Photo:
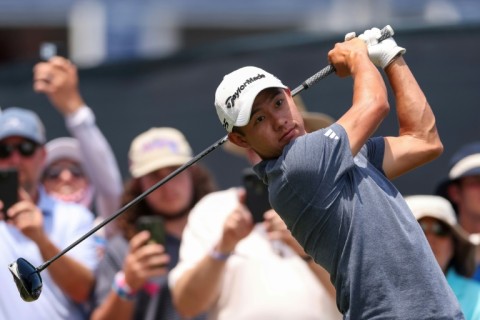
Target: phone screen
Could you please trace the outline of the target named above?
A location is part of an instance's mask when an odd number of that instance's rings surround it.
[[[246,191],[246,205],[252,215],[254,223],[262,222],[264,213],[270,209],[271,207],[268,196],[268,187],[257,176],[251,168],[246,168],[243,173],[243,179],[244,187]]]
[[[5,212],[9,208],[14,204],[18,202],[18,172],[14,167],[9,169],[0,169],[0,198],[4,205],[3,211]],[[9,218],[5,216],[5,219]]]
[[[146,230],[149,231],[151,237],[150,242],[165,245],[165,231],[163,218],[159,216],[141,216],[137,219],[136,224],[137,230],[140,231]]]
[[[40,46],[39,51],[39,55],[41,60],[46,61],[55,56],[58,56],[67,57],[66,50],[66,48],[64,44],[60,42],[42,42]]]

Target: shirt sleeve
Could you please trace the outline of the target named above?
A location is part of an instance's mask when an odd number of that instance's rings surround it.
[[[335,198],[338,190],[341,189],[348,180],[348,173],[354,165],[353,157],[350,148],[348,137],[343,127],[338,124],[333,124],[332,126],[297,138],[289,151],[284,153],[285,159],[283,166],[284,171],[283,184],[286,186],[300,186],[299,189],[287,191],[295,193],[297,197],[302,197],[305,204],[314,197],[324,199],[323,207],[328,207],[330,202]]]
[[[188,270],[192,268],[202,259],[208,254],[220,239],[223,229],[223,225],[226,219],[238,202],[235,197],[236,193],[235,188],[230,190],[212,193],[201,199],[190,212],[188,222],[183,232],[178,264],[169,272],[169,285],[171,289],[178,279]]]
[[[374,166],[381,172],[385,174],[383,170],[383,163],[385,148],[385,141],[383,137],[374,137],[369,139],[362,150],[365,150],[365,155],[370,163]]]
[[[80,205],[67,203],[58,204],[58,212],[56,215],[60,222],[64,226],[64,245],[69,245],[83,236],[93,228],[94,224],[94,216],[89,210]],[[88,237],[66,254],[86,266],[89,269],[94,271],[98,264],[98,258],[95,241],[93,237]]]
[[[117,236],[111,240],[107,246],[104,257],[100,262],[95,274],[96,278],[96,282],[93,297],[93,303],[95,307],[101,304],[105,299],[111,290],[113,281],[116,273],[122,269],[123,261],[128,249],[128,242],[120,236]]]
[[[103,218],[108,216],[118,209],[120,204],[120,199],[123,187],[121,174],[116,159],[109,143],[96,124],[95,117],[91,109],[87,106],[83,106],[77,111],[66,118],[66,125],[71,135],[79,141],[80,147],[85,160],[85,169],[95,188],[96,196],[96,211]]]

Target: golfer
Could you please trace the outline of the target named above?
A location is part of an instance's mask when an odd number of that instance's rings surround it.
[[[378,43],[380,29],[366,30],[361,36],[335,45],[327,56],[339,77],[353,77],[353,100],[349,109],[337,122],[324,129],[306,135],[302,117],[292,99],[290,91],[280,80],[260,68],[244,67],[226,75],[216,91],[215,104],[221,123],[228,132],[229,140],[240,147],[251,148],[264,160],[255,166],[255,171],[269,187],[270,202],[307,253],[330,273],[332,282],[337,289],[337,304],[345,319],[464,319],[458,303],[434,257],[422,231],[400,193],[389,180],[399,176],[438,157],[444,151],[436,129],[434,116],[425,96],[402,56],[405,51],[391,38]],[[396,112],[400,126],[398,136],[370,138],[390,110],[386,86],[377,66],[384,70],[395,96]]]

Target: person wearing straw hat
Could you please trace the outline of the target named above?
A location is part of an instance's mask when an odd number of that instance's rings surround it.
[[[309,257],[288,230],[284,222],[274,210],[260,211],[258,220],[254,218],[246,203],[246,191],[242,188],[232,188],[209,194],[193,208],[183,235],[179,264],[173,269],[169,278],[169,283],[177,310],[185,317],[191,317],[206,311],[210,319],[342,319],[335,305],[335,291],[329,280],[329,274]],[[298,95],[296,100],[303,117],[309,125],[309,131],[314,131],[332,124],[335,119],[325,114],[307,111]],[[251,149],[241,148],[227,141],[224,145],[226,151],[244,157],[252,165],[260,161],[259,156]]]
[[[474,272],[475,268],[475,246],[479,246],[458,223],[451,203],[442,197],[433,195],[413,195],[405,198],[408,205],[423,230],[441,269],[446,276],[448,282],[459,301],[461,307],[466,319],[471,320],[476,320],[480,319],[480,284],[470,278]]]
[[[207,168],[201,164],[195,164],[180,173],[133,206],[128,208],[117,221],[119,233],[108,241],[105,254],[96,271],[96,283],[93,299],[94,310],[90,319],[94,320],[109,319],[137,319],[145,320],[162,319],[181,320],[173,306],[167,283],[169,271],[177,264],[182,234],[193,206],[203,197],[217,188],[213,176]],[[190,161],[193,156],[192,148],[183,133],[172,127],[154,127],[140,134],[131,141],[128,157],[131,177],[126,183],[121,205],[127,204],[173,172]],[[150,233],[138,226],[143,216],[160,218],[160,222],[155,229],[146,228]],[[163,235],[153,242],[154,234]],[[203,319],[201,314],[197,319]]]

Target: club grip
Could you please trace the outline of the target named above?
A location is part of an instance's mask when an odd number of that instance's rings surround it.
[[[314,84],[320,80],[335,72],[334,66],[330,64],[322,69],[306,80],[299,86],[292,90],[291,94],[294,96],[302,91],[307,89]],[[381,35],[378,39],[379,43],[380,42],[394,35],[394,31],[390,24],[381,29]]]

